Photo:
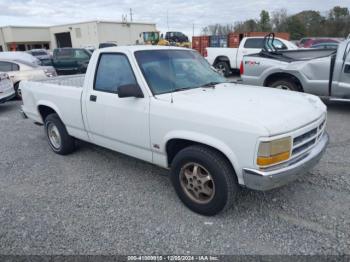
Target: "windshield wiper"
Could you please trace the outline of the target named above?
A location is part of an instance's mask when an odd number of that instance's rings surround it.
[[[176,92],[188,90],[193,89],[189,87],[181,87],[183,88],[179,88],[172,90],[172,92]]]
[[[226,82],[210,82],[203,85],[198,86],[194,87],[183,87],[172,90],[172,92],[177,92],[184,91],[192,89],[201,88],[215,88],[216,85],[224,83],[232,83],[228,81]]]
[[[209,88],[215,88],[216,85],[224,83],[230,83],[228,82],[210,82],[205,84],[200,86],[200,87],[204,88],[208,87]]]

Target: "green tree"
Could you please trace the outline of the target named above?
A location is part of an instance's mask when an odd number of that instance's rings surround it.
[[[232,31],[239,32],[267,31],[284,32],[290,33],[293,40],[297,40],[305,36],[312,37],[338,37],[342,38],[347,37],[350,33],[350,10],[346,7],[336,6],[330,10],[326,16],[321,15],[319,11],[309,10],[303,11],[288,17],[286,9],[280,9],[272,12],[272,17],[270,20],[270,14],[265,10],[261,11],[259,20],[251,19],[244,21],[237,21],[234,25],[220,26],[217,25],[205,27],[202,31],[211,34],[220,34]]]
[[[267,31],[271,31],[272,29],[272,27],[270,21],[270,16],[268,11],[264,10],[262,10],[260,14],[260,20],[259,22],[260,30],[264,32]]]
[[[326,31],[328,35],[332,36],[343,37],[347,36],[350,32],[350,20],[349,9],[346,7],[335,6],[329,13],[328,18],[325,24],[325,31]]]
[[[289,17],[286,22],[286,26],[287,32],[289,32],[291,35],[291,39],[296,40],[300,39],[306,36],[306,30],[305,26],[300,20],[296,15]]]
[[[305,34],[308,36],[322,36],[324,30],[321,26],[324,22],[325,18],[321,16],[319,12],[311,10],[306,10],[308,11],[303,11],[295,15],[296,18],[304,25],[305,29]]]

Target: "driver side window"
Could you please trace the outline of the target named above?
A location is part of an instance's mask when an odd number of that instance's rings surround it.
[[[127,85],[132,84],[137,84],[136,80],[134,75],[130,64],[127,57],[123,54],[111,53],[104,53],[100,55],[100,56],[96,73],[95,78],[94,90],[99,91],[113,93],[117,93],[119,86]]]

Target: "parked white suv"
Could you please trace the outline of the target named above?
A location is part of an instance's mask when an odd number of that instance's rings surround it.
[[[14,92],[13,84],[8,75],[8,74],[1,72],[0,75],[0,103],[3,103],[15,97],[15,90]]]
[[[96,50],[93,54],[85,76],[61,77],[39,82],[28,81],[20,83],[23,93],[23,113],[35,122],[44,124],[50,147],[56,154],[68,154],[75,150],[75,139],[81,139],[143,160],[171,170],[171,180],[180,199],[192,210],[205,215],[214,215],[232,203],[240,185],[256,190],[267,190],[284,185],[306,172],[317,163],[325,149],[328,141],[328,136],[325,130],[326,122],[326,107],[317,96],[230,83],[210,66],[198,52],[189,49],[169,47],[145,46],[129,46],[102,49]]]
[[[46,67],[31,63],[21,60],[12,60],[4,59],[0,58],[0,72],[6,72],[9,76],[13,83],[17,98],[21,98],[21,92],[19,88],[19,83],[24,80],[41,80],[46,78],[51,77],[57,76],[55,69],[51,66],[46,66]]]

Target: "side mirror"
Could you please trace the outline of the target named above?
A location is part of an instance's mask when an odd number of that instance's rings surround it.
[[[118,97],[121,98],[133,97],[138,98],[144,98],[143,92],[142,91],[138,84],[126,84],[128,85],[123,85],[118,87]]]

